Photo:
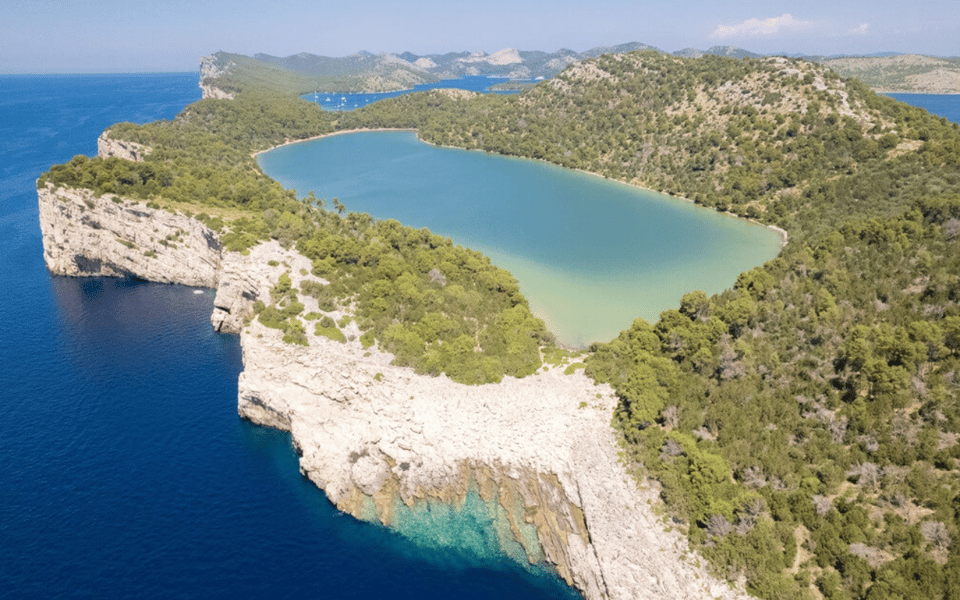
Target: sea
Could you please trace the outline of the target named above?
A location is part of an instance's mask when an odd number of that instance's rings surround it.
[[[500,552],[490,535],[491,523],[483,510],[438,515],[406,530],[405,535],[340,514],[300,472],[288,434],[246,423],[236,413],[236,382],[243,365],[237,336],[213,333],[208,321],[214,293],[207,290],[104,278],[79,279],[51,276],[44,266],[34,181],[43,171],[78,154],[94,155],[97,135],[114,122],[172,119],[185,105],[200,98],[196,73],[175,74],[0,76],[0,276],[9,283],[0,289],[0,598],[298,598],[535,599],[579,597],[549,571],[525,565]],[[950,119],[957,120],[955,96],[936,103],[953,107]]]
[[[200,96],[197,72],[187,74],[0,76],[0,276],[9,283],[0,288],[0,598],[275,598],[546,599],[579,597],[551,572],[513,559],[499,549],[491,517],[481,508],[454,513],[438,509],[399,533],[340,514],[319,489],[299,474],[296,455],[287,433],[248,424],[237,416],[237,378],[243,367],[237,336],[214,333],[209,325],[213,291],[106,278],[79,279],[51,276],[44,267],[35,184],[41,172],[78,154],[95,155],[97,136],[113,122],[170,119]]]
[[[936,94],[921,94],[891,93],[888,96],[905,103],[922,108],[934,115],[942,117],[954,123],[960,123],[960,95]]]
[[[514,80],[503,77],[477,76],[466,76],[456,79],[450,79],[417,85],[409,89],[389,92],[365,93],[337,93],[317,92],[300,96],[305,100],[316,103],[325,110],[338,111],[351,111],[382,99],[395,97],[413,92],[435,89],[454,88],[483,93],[490,93],[507,95],[520,93],[519,87],[508,89],[498,89],[495,85],[508,83],[517,86],[537,83],[537,80]]]

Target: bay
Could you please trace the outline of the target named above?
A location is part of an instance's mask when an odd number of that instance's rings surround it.
[[[412,132],[367,132],[338,135],[277,148],[258,157],[262,170],[302,195],[312,190],[319,198],[338,199],[350,210],[369,213],[378,219],[393,218],[413,228],[424,227],[484,253],[516,277],[535,314],[543,319],[562,343],[577,347],[612,339],[638,316],[654,323],[661,311],[677,306],[683,293],[700,289],[711,295],[733,285],[738,274],[773,258],[780,250],[780,236],[773,230],[675,198],[541,162],[433,146],[420,142]]]
[[[462,89],[475,92],[505,94],[517,94],[520,90],[490,90],[491,86],[512,80],[502,78],[483,76],[467,76],[457,79],[448,79],[435,82],[417,85],[409,89],[389,92],[361,93],[342,92],[338,93],[316,93],[302,95],[302,99],[316,103],[325,110],[338,111],[351,111],[382,99],[400,96],[408,93],[438,89],[451,88]],[[523,81],[522,83],[535,83],[532,81]]]
[[[95,155],[98,134],[114,122],[168,119],[200,96],[196,73],[87,76],[0,76],[0,274],[5,282],[0,294],[0,598],[235,598],[239,597],[332,598],[577,598],[553,575],[503,556],[490,540],[495,536],[482,512],[433,520],[431,531],[418,531],[419,542],[339,514],[320,490],[300,475],[289,435],[240,421],[236,411],[237,378],[242,366],[238,337],[213,333],[209,323],[213,291],[111,279],[78,279],[49,276],[43,262],[35,183],[41,172],[78,154]]]
[[[950,94],[921,94],[891,93],[888,96],[900,101],[926,110],[932,114],[945,118],[954,123],[960,123],[960,95]]]

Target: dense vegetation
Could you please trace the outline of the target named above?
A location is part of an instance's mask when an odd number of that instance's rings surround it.
[[[396,57],[377,56],[363,52],[349,56],[336,58],[304,54],[281,58],[261,54],[253,57],[221,52],[206,58],[215,69],[202,83],[216,88],[231,95],[244,94],[257,91],[290,96],[318,91],[335,92],[347,92],[352,91],[377,92],[408,89],[418,84],[435,81],[436,77]]]
[[[638,475],[657,478],[671,518],[719,571],[764,598],[960,598],[960,155],[958,126],[878,95],[815,64],[786,59],[683,59],[638,52],[577,64],[555,79],[515,97],[436,91],[383,101],[352,113],[327,115],[291,103],[275,110],[259,97],[194,105],[172,123],[114,128],[115,135],[156,148],[141,166],[82,158],[50,171],[50,180],[149,197],[188,199],[211,206],[250,209],[224,226],[224,241],[239,249],[267,236],[298,245],[330,285],[298,291],[319,296],[323,307],[347,303],[356,308],[358,321],[402,362],[425,372],[447,371],[467,382],[494,379],[489,373],[527,373],[540,364],[532,353],[544,334],[508,278],[444,240],[360,215],[343,216],[299,202],[258,173],[249,153],[283,140],[354,127],[414,127],[426,141],[542,159],[689,197],[698,203],[781,226],[790,232],[790,243],[776,260],[741,275],[732,289],[711,298],[693,290],[654,324],[638,321],[611,343],[595,345],[586,373],[615,387],[621,400],[615,421]],[[453,306],[491,315],[484,325],[447,321]],[[267,316],[278,325],[298,314],[292,290],[280,290],[287,303]],[[222,169],[230,175],[216,185],[203,186]]]
[[[814,206],[814,223],[834,223],[850,214],[876,216],[896,214],[906,203],[899,188],[922,171],[931,186],[943,186],[939,178],[956,178],[957,126],[874,93],[815,64],[781,58],[745,60],[706,56],[692,61],[651,52],[607,56],[576,66],[520,96],[477,96],[466,99],[439,92],[406,96],[374,104],[342,119],[352,119],[352,126],[417,127],[420,136],[429,142],[541,159],[692,199],[697,203],[778,225],[800,235],[812,224],[808,211]],[[872,201],[866,203],[850,192],[853,186],[871,187]]]
[[[581,65],[517,98],[452,96],[437,93],[400,98],[356,112],[354,125],[415,127],[429,141],[542,159],[667,191],[787,229],[792,239],[779,258],[740,277],[733,289],[712,298],[694,291],[652,325],[639,320],[611,343],[595,345],[586,371],[597,380],[611,382],[622,400],[615,421],[639,474],[657,478],[672,518],[720,571],[764,598],[952,598],[960,596],[960,444],[960,304],[960,132],[956,125],[878,95],[817,65],[784,59],[736,60],[707,57],[691,61],[645,52]]]
[[[148,200],[150,204],[189,212],[219,232],[227,250],[244,251],[262,240],[275,239],[288,248],[294,244],[299,252],[313,261],[313,274],[329,283],[305,282],[300,290],[280,287],[269,305],[260,306],[260,321],[283,332],[287,343],[308,343],[298,293],[316,297],[323,312],[344,311],[354,314],[363,333],[361,340],[368,347],[376,341],[395,356],[395,363],[434,375],[444,373],[459,382],[475,384],[500,381],[504,375],[526,376],[541,366],[540,345],[553,343],[541,320],[534,318],[514,278],[478,253],[454,245],[449,239],[401,226],[397,221],[374,221],[369,215],[350,213],[335,199],[331,211],[311,195],[302,201],[260,172],[251,154],[285,141],[331,132],[335,128],[330,114],[296,99],[247,94],[235,100],[204,100],[190,106],[173,121],[144,125],[122,124],[112,127],[109,135],[151,147],[144,163],[79,156],[41,176],[39,184],[53,183]],[[317,335],[334,335],[333,328],[321,327]]]

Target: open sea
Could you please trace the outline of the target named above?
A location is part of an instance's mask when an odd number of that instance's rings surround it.
[[[453,519],[443,512],[406,528],[417,541],[339,514],[318,489],[300,476],[288,434],[247,424],[236,416],[236,380],[242,368],[238,337],[213,333],[208,320],[213,298],[212,291],[110,279],[76,279],[50,276],[43,264],[35,185],[39,173],[78,154],[95,155],[97,135],[114,122],[168,119],[199,96],[196,73],[176,74],[69,76],[0,76],[0,276],[9,283],[0,288],[0,598],[380,598],[537,599],[578,597],[553,575],[498,554],[484,510],[466,511]],[[932,112],[957,120],[955,97],[933,98]]]
[[[444,512],[405,529],[419,541],[340,515],[315,486],[300,476],[288,434],[247,424],[236,415],[237,377],[242,368],[238,337],[213,333],[209,324],[213,291],[111,279],[78,279],[50,276],[43,263],[35,184],[40,172],[77,154],[95,155],[97,135],[114,122],[168,119],[200,97],[196,72],[179,75],[0,76],[0,275],[8,284],[0,288],[0,598],[295,598],[538,599],[579,597],[552,574],[520,564],[498,552],[489,518],[480,509],[453,517]]]

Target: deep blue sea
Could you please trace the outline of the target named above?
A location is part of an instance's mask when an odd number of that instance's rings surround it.
[[[926,94],[910,94],[894,93],[888,95],[893,98],[911,105],[926,109],[930,113],[947,119],[955,123],[960,123],[960,95]]]
[[[464,551],[420,545],[382,528],[340,515],[314,486],[300,476],[289,435],[244,423],[236,414],[236,380],[242,368],[238,337],[213,333],[208,322],[213,296],[212,291],[108,279],[76,279],[50,276],[44,268],[34,179],[44,170],[77,154],[95,154],[97,136],[113,122],[169,119],[199,96],[196,73],[173,75],[81,76],[0,76],[0,276],[8,284],[0,288],[0,598],[404,598],[525,599],[577,597],[556,578],[488,551]],[[467,515],[456,531],[483,532],[487,525],[481,516]],[[474,548],[489,548],[481,539]]]

